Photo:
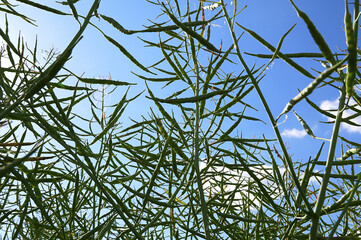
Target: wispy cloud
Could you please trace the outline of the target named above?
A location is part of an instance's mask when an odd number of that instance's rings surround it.
[[[328,100],[324,100],[320,105],[320,108],[323,110],[332,111],[333,114],[335,114],[338,107],[339,101],[339,99],[337,99],[332,101]],[[352,125],[346,123],[342,123],[341,128],[342,129],[349,133],[357,133],[361,134],[361,127]],[[343,114],[343,118],[346,118],[351,116],[355,114],[355,112],[351,110],[345,110]],[[354,118],[350,119],[352,122],[361,125],[361,116],[359,116]],[[356,104],[354,100],[352,98],[348,104],[352,105]],[[330,121],[334,119],[328,118],[329,122]],[[358,105],[356,108],[361,109]]]
[[[306,131],[302,129],[303,130],[299,130],[294,128],[292,129],[286,129],[280,134],[283,136],[290,138],[302,138],[307,135]]]
[[[248,172],[240,167],[233,169],[217,165],[219,166],[212,166],[207,169],[207,172],[202,172],[205,176],[203,182],[203,187],[206,194],[211,198],[217,195],[222,196],[225,200],[225,204],[230,204],[237,209],[242,210],[245,206],[253,210],[257,210],[261,205],[261,201],[263,201],[264,194],[260,189],[258,185]],[[265,188],[269,195],[275,202],[279,202],[284,197],[282,189],[275,179],[272,165],[258,165],[260,166],[250,167],[250,169],[257,177]],[[311,177],[308,185],[309,189],[315,189],[320,181],[319,177]],[[284,167],[280,166],[279,171],[282,177],[282,181],[288,178],[286,170]],[[204,161],[201,161],[200,168],[202,170],[206,168],[208,164]],[[300,178],[304,177],[302,172]]]
[[[260,191],[258,186],[254,180],[247,171],[230,169],[223,166],[212,166],[205,174],[206,176],[203,183],[203,187],[206,194],[211,198],[217,195],[223,196],[224,200],[228,198],[227,203],[239,210],[246,206],[255,211],[261,204],[263,194],[258,191]],[[276,183],[271,180],[273,172],[272,170],[272,166],[261,166],[257,167],[250,167],[250,168],[260,180],[267,190],[272,199],[276,200],[282,195],[280,190]],[[200,169],[204,169],[207,164],[203,161],[200,166]],[[281,174],[284,173],[284,169],[280,168]],[[228,202],[230,200],[233,202]]]
[[[338,104],[339,100],[337,99],[333,101],[327,100],[323,100],[325,101],[321,102],[320,107],[322,110],[333,110],[337,109]]]

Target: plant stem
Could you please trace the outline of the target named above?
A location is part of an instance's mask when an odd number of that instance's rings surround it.
[[[292,161],[288,153],[274,118],[269,107],[267,102],[264,97],[262,92],[259,87],[257,81],[254,77],[252,73],[244,60],[239,49],[238,42],[233,28],[232,27],[231,21],[229,17],[223,0],[222,1],[222,6],[225,17],[227,21],[230,32],[233,40],[237,55],[242,65],[246,71],[266,111],[272,125],[278,141],[280,145],[284,155],[290,172],[294,182],[302,198],[305,203],[308,210],[308,215],[313,215],[313,211],[311,206],[307,199],[304,191],[302,188],[295,171],[293,167]]]
[[[200,108],[199,101],[195,101],[195,113],[194,134],[193,138],[194,144],[194,151],[193,155],[194,157],[193,162],[194,160],[194,166],[196,174],[197,184],[198,187],[201,206],[201,210],[203,219],[203,222],[206,239],[211,239],[209,228],[209,223],[207,205],[205,200],[203,186],[199,168],[199,139],[200,117]],[[195,97],[198,97],[200,89],[199,86],[200,81],[199,76],[198,62],[197,61],[196,52],[193,38],[190,35],[192,58],[196,75]]]
[[[335,155],[336,146],[340,127],[342,119],[342,114],[344,110],[346,97],[346,87],[344,83],[341,90],[341,96],[339,102],[338,110],[334,125],[332,136],[327,159],[325,171],[321,186],[318,195],[316,204],[314,209],[315,215],[312,219],[311,231],[309,239],[311,240],[316,239],[317,235],[318,226],[322,208],[325,200],[326,192],[328,185],[331,173],[333,162]]]

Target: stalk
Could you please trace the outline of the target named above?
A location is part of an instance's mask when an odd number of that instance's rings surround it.
[[[316,239],[320,216],[325,199],[327,187],[330,177],[333,163],[339,130],[341,124],[343,111],[345,107],[346,95],[346,83],[344,83],[341,91],[341,95],[339,103],[337,115],[335,121],[331,143],[329,148],[329,152],[326,164],[326,167],[324,176],[315,207],[315,213],[317,218],[312,219],[312,223],[311,227],[310,238],[308,239]],[[355,37],[357,40],[358,30],[358,21],[357,17],[359,13],[359,0],[356,0],[354,4],[354,31]],[[341,214],[337,222],[331,232],[330,237],[332,238],[336,230],[337,226],[345,213],[345,208]],[[354,188],[350,197],[351,200],[356,189]],[[360,176],[358,178],[356,186],[359,184]],[[340,76],[343,76],[342,71]]]
[[[199,194],[201,206],[201,209],[203,220],[205,235],[207,240],[211,238],[209,227],[209,221],[207,212],[208,212],[204,194],[203,186],[199,168],[199,138],[200,116],[200,108],[199,101],[195,101],[195,121],[193,141],[194,141],[194,151],[193,155],[194,157],[193,162],[194,160],[194,166],[196,174],[197,184],[199,190]],[[199,78],[199,72],[196,54],[194,42],[193,38],[190,35],[192,58],[196,74],[195,97],[198,97],[200,89],[199,86],[200,81]]]
[[[326,165],[326,167],[323,179],[318,195],[316,204],[314,209],[315,215],[312,219],[311,231],[309,239],[312,240],[317,238],[317,233],[319,222],[320,217],[323,205],[325,200],[326,192],[330,177],[334,158],[335,158],[335,153],[338,136],[339,131],[342,119],[342,115],[344,110],[346,97],[346,87],[344,83],[341,90],[341,95],[339,103],[338,110],[334,125],[333,132],[329,149]]]
[[[228,14],[223,0],[221,0],[222,6],[223,11],[228,24],[229,29],[235,46],[237,56],[242,65],[246,71],[266,111],[272,125],[278,141],[281,147],[282,151],[284,155],[289,169],[295,184],[299,192],[302,199],[307,207],[307,211],[309,215],[314,215],[312,208],[310,204],[307,200],[305,193],[301,186],[293,166],[292,160],[288,154],[287,149],[284,143],[274,118],[269,107],[267,102],[264,97],[262,92],[259,87],[257,81],[254,77],[248,66],[244,60],[239,49],[238,42],[234,31],[232,27],[231,21]]]

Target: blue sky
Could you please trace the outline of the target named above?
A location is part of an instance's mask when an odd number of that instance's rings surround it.
[[[295,27],[285,39],[281,49],[282,53],[320,52],[308,31],[305,23],[298,17],[289,0],[254,0],[242,1],[238,0],[239,10],[248,5],[237,17],[236,22],[243,26],[256,32],[275,47],[281,38],[295,23]],[[146,75],[123,55],[117,48],[107,41],[99,31],[89,25],[82,39],[73,52],[73,58],[65,65],[79,76],[83,74],[87,77],[106,78],[134,83],[129,92],[130,97],[134,96],[145,89],[145,82],[131,72]],[[10,33],[13,42],[20,33],[31,49],[38,38],[39,60],[42,54],[53,48],[59,53],[64,49],[77,31],[79,26],[72,16],[57,16],[19,3],[18,11],[36,20],[37,28],[14,16],[8,16],[10,24]],[[307,86],[311,81],[281,60],[275,60],[266,71],[260,86],[272,110],[274,117],[279,115],[289,100],[298,94],[298,90]],[[344,1],[336,0],[294,0],[298,7],[310,17],[324,37],[333,52],[341,53],[347,47],[343,28],[344,8]],[[114,18],[127,29],[142,29],[144,25],[150,25],[147,19],[155,20],[160,13],[159,8],[145,1],[109,1],[103,0],[98,12]],[[293,160],[305,162],[314,157],[324,141],[309,137],[291,111],[286,121],[279,125],[280,129]],[[123,35],[101,19],[92,18],[92,23],[99,27],[108,35],[115,39],[146,67],[164,57],[159,50],[147,47],[136,35]],[[233,134],[239,134],[246,138],[261,138],[263,133],[270,138],[275,138],[272,127],[257,95],[253,93],[244,100],[256,107],[258,111],[247,109],[247,114],[261,119],[266,123],[243,121]],[[332,133],[332,124],[320,123],[330,121],[311,108],[306,102],[302,100],[294,109],[309,125],[317,137],[329,139]],[[130,123],[129,118],[140,120],[143,115],[147,116],[150,107],[155,108],[153,102],[145,97],[149,94],[145,92],[140,98],[130,104],[120,121],[126,126]],[[316,89],[310,99],[322,109],[329,110],[337,108],[339,92],[330,87]],[[227,49],[232,43],[227,25],[223,19],[213,22],[211,28],[213,33],[212,42],[217,48],[222,41],[223,49]],[[272,53],[245,32],[239,42],[241,52],[268,54]],[[340,135],[356,142],[361,142],[361,127],[353,127],[343,124]],[[324,67],[317,60],[303,59],[294,60],[317,77],[316,71],[323,71]],[[169,96],[177,87],[160,89],[159,85],[149,84],[156,97]],[[127,88],[121,86],[117,91],[107,96],[106,100],[110,105],[118,102]],[[93,1],[82,0],[75,4],[80,15],[85,15]],[[243,54],[248,66],[266,64],[269,60],[259,59]],[[240,64],[225,64],[222,71],[240,73],[243,69]],[[38,3],[46,4],[70,13],[68,6],[61,6],[54,1],[43,0]],[[158,34],[145,34],[140,37],[157,42]],[[77,108],[77,114],[90,116],[89,108]],[[327,142],[320,160],[325,162],[328,149]],[[235,30],[238,37],[244,31],[236,25]],[[194,6],[198,4],[199,0],[190,0],[190,4]],[[225,0],[227,4],[233,6],[235,1]],[[161,16],[157,21],[168,20],[166,16]],[[67,84],[75,85],[77,80],[73,79]],[[206,17],[214,14],[206,9]],[[361,116],[354,121],[361,124]],[[340,157],[341,152],[337,150],[336,157]],[[4,23],[2,19],[0,26],[4,29]],[[346,111],[345,116],[352,114]],[[237,58],[231,58],[237,63]],[[4,20],[4,13],[0,16]],[[186,2],[179,0],[180,4]],[[286,118],[282,117],[280,123]]]
[[[238,16],[236,21],[243,26],[256,32],[270,43],[276,46],[280,38],[294,23],[298,24],[286,38],[281,49],[283,53],[311,52],[320,52],[309,34],[303,20],[298,17],[290,2],[285,0],[266,1],[262,0],[238,1],[238,9],[246,7]],[[144,89],[144,82],[130,72],[143,73],[137,68],[112,45],[95,28],[89,26],[85,32],[84,37],[73,52],[73,58],[65,65],[80,75],[84,73],[88,77],[110,77],[123,81],[139,84],[132,88],[130,93],[134,95]],[[31,47],[38,36],[38,49],[47,50],[54,48],[61,52],[78,29],[78,24],[72,16],[56,16],[37,9],[19,4],[19,11],[36,20],[38,27],[34,27],[18,18],[13,16],[9,16],[11,36],[16,39],[21,29],[21,34]],[[309,84],[310,80],[297,72],[281,60],[276,60],[270,67],[260,85],[275,117],[281,112],[288,101],[298,93],[297,88],[302,89]],[[343,29],[344,1],[334,0],[322,0],[316,1],[308,0],[294,1],[302,11],[307,13],[324,36],[332,51],[337,52],[346,49],[345,37]],[[160,12],[158,8],[144,1],[136,0],[134,1],[103,1],[99,9],[99,13],[113,17],[126,28],[133,29],[141,29],[143,25],[149,25],[148,19],[154,20]],[[322,140],[316,140],[305,134],[301,125],[293,114],[289,112],[287,121],[280,125],[280,129],[292,153],[296,159],[306,160],[317,152]],[[104,32],[118,41],[145,66],[152,64],[161,58],[161,53],[150,48],[143,48],[144,44],[135,35],[129,36],[121,34],[104,21],[93,18],[92,22],[101,28]],[[310,125],[316,136],[323,138],[331,138],[332,125],[321,124],[320,121],[328,121],[302,101],[294,109]],[[259,108],[259,112],[250,113],[263,119],[267,124],[264,129],[247,122],[242,123],[238,131],[249,137],[260,137],[263,132],[272,137],[273,131],[257,96],[253,94],[248,97],[249,101]],[[317,89],[311,98],[317,105],[327,109],[336,108],[339,92],[329,87],[322,89]],[[228,28],[223,19],[214,23],[211,30],[215,33],[212,40],[215,46],[219,46],[222,40],[224,50],[232,44]],[[269,51],[245,32],[240,41],[241,51],[270,54]],[[152,102],[144,97],[144,93],[141,98],[128,108],[128,116],[137,119],[146,114]],[[317,61],[300,59],[295,60],[313,74],[318,75],[313,69],[320,71],[324,70],[323,66]],[[341,134],[355,141],[360,141],[361,132],[360,128],[351,128],[347,125],[343,125]],[[85,15],[90,6],[91,1],[79,1],[76,6],[79,13]],[[41,3],[58,8],[70,13],[70,9],[65,6],[61,6],[53,1],[38,1]],[[251,67],[255,62],[259,65],[268,62],[244,55],[247,62]],[[239,71],[243,69],[240,65],[227,65],[226,71]],[[144,39],[156,41],[157,35],[143,34]],[[168,96],[167,92],[152,90],[160,96]],[[109,102],[117,102],[117,95],[110,95]],[[239,27],[235,27],[237,35],[243,33]],[[196,5],[200,1],[192,0],[190,4]],[[233,5],[233,1],[227,0],[226,4]],[[126,88],[120,88],[120,93],[124,92]],[[4,27],[4,21],[1,21],[1,27]],[[127,117],[121,121],[127,122]],[[360,116],[357,121],[361,123]]]

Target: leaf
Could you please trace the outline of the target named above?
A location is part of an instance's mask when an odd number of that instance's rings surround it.
[[[181,72],[178,68],[176,64],[174,63],[170,57],[166,52],[163,47],[163,43],[160,41],[159,45],[160,45],[161,50],[165,58],[168,63],[172,68],[173,69],[175,74],[177,78],[184,80],[183,76]]]

